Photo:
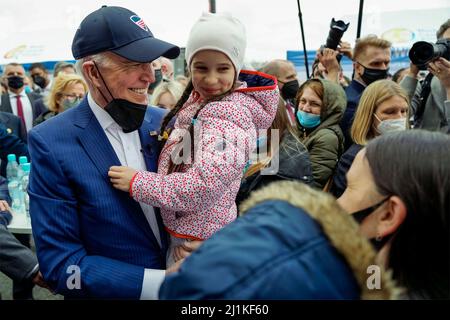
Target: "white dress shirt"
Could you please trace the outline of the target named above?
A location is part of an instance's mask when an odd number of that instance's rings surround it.
[[[120,126],[116,123],[110,115],[93,100],[92,96],[88,93],[88,102],[91,109],[104,131],[116,154],[122,165],[134,168],[139,171],[146,170],[146,166],[141,149],[141,145],[138,130],[128,133],[124,133]],[[165,276],[165,270],[145,269],[143,284],[141,295],[141,299],[157,299],[159,288]],[[161,246],[161,239],[157,221],[153,207],[144,203],[139,202],[146,218],[160,246]]]
[[[17,116],[18,116],[17,109],[17,100],[16,96],[20,96],[21,101],[24,115],[27,132],[32,129],[33,123],[33,112],[31,103],[28,97],[25,92],[25,90],[22,90],[22,92],[18,94],[13,93],[9,91],[10,102],[13,114]]]

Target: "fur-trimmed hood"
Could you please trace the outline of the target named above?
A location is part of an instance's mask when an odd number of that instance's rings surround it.
[[[367,271],[369,266],[377,265],[376,258],[376,253],[367,239],[362,236],[359,232],[357,222],[340,207],[332,196],[322,192],[313,189],[299,182],[289,182],[285,181],[275,183],[255,192],[248,200],[244,201],[240,207],[241,216],[253,207],[263,202],[271,200],[281,200],[287,202],[293,206],[301,208],[314,220],[319,224],[331,243],[344,258],[353,272],[361,290],[360,299],[397,299],[401,293],[400,289],[396,288],[391,276],[391,272],[381,268],[381,289],[369,289],[367,285],[367,281],[370,276]]]

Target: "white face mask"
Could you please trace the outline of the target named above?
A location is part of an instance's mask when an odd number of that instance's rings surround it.
[[[406,126],[407,122],[406,123],[406,118],[392,119],[385,120],[381,121],[375,114],[375,116],[380,122],[377,128],[377,129],[382,135],[388,133],[396,132],[406,130]]]

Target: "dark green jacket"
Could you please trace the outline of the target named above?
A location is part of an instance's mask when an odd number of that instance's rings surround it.
[[[298,123],[301,132],[305,133],[300,137],[309,152],[314,182],[314,186],[321,189],[325,186],[328,180],[333,173],[339,158],[343,151],[344,137],[339,124],[345,110],[347,102],[345,93],[341,86],[330,81],[320,79],[324,87],[324,95],[322,104],[321,119],[320,125],[312,131],[308,133]]]

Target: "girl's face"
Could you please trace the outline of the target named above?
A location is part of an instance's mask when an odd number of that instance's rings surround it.
[[[191,66],[192,80],[194,88],[200,95],[202,98],[207,100],[225,93],[233,87],[236,73],[233,65],[230,59],[223,53],[213,50],[202,50],[195,54],[192,60]]]

